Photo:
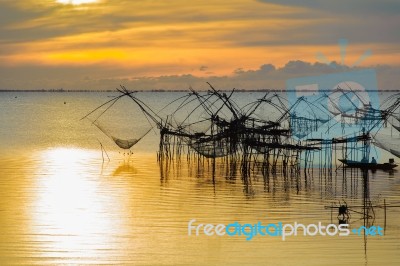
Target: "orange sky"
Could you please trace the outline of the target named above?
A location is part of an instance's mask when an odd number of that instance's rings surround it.
[[[376,8],[376,1],[368,0],[354,0],[363,6],[358,12],[353,6],[340,7],[321,1],[296,1],[292,0],[274,1],[226,0],[206,1],[200,0],[186,1],[180,0],[168,1],[156,0],[150,1],[96,0],[35,0],[17,1],[6,0],[0,3],[0,34],[1,38],[0,67],[14,69],[24,74],[23,68],[36,67],[43,69],[51,68],[85,69],[87,76],[93,76],[98,68],[117,68],[123,71],[119,74],[110,74],[108,78],[139,77],[191,74],[196,76],[225,75],[232,75],[236,69],[257,69],[264,64],[272,64],[278,68],[293,60],[312,62],[321,61],[316,54],[320,52],[327,56],[328,61],[342,61],[337,40],[344,38],[348,40],[345,64],[352,65],[367,50],[372,51],[372,55],[362,62],[362,66],[386,65],[399,66],[400,52],[398,46],[399,34],[397,28],[399,21],[398,12],[394,12],[383,3],[381,8]]]

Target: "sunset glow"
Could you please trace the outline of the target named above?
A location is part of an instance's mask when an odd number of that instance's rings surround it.
[[[348,39],[348,44],[345,65],[350,66],[367,50],[372,51],[372,55],[362,62],[361,67],[386,65],[397,69],[390,72],[392,78],[396,77],[400,63],[400,53],[397,43],[397,16],[385,9],[376,10],[376,6],[363,3],[363,12],[351,12],[348,8],[322,3],[314,5],[295,1],[267,1],[219,0],[212,3],[196,0],[189,3],[182,0],[172,1],[140,1],[58,0],[52,3],[43,0],[20,3],[9,2],[2,9],[10,15],[4,17],[0,29],[2,40],[0,71],[5,77],[0,76],[0,88],[16,87],[21,89],[34,86],[29,79],[32,72],[40,72],[33,76],[48,81],[48,70],[54,71],[65,77],[61,82],[64,87],[82,88],[88,85],[78,81],[85,77],[91,77],[93,81],[99,77],[115,80],[118,85],[125,78],[136,80],[173,76],[173,84],[156,83],[161,87],[175,88],[177,84],[189,85],[178,76],[189,75],[196,77],[233,77],[238,73],[257,71],[264,65],[271,65],[284,72],[258,82],[256,87],[283,87],[288,76],[284,69],[287,63],[299,61],[312,64],[320,61],[316,54],[320,52],[327,56],[327,63],[341,61],[338,39]],[[366,16],[367,20],[355,22],[356,18]],[[38,81],[37,86],[51,87]],[[82,78],[68,73],[79,72]],[[242,76],[241,81],[247,84],[248,79]],[[99,80],[91,85],[105,84]],[[205,84],[203,80],[197,79],[198,84]],[[385,20],[380,19],[386,11]],[[365,28],[370,33],[365,36]]]
[[[400,87],[400,0],[212,0],[0,0],[0,265],[370,265],[400,265]]]
[[[78,5],[83,4],[94,3],[99,1],[97,0],[56,0],[58,3],[67,4]]]

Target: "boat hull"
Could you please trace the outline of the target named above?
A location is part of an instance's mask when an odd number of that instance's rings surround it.
[[[348,167],[351,168],[371,169],[372,170],[380,169],[381,170],[392,170],[399,165],[392,163],[375,164],[373,163],[366,163],[357,161],[353,161],[344,159],[339,159],[339,161],[340,161]]]

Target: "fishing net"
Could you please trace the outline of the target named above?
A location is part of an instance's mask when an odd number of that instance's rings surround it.
[[[269,95],[269,94],[264,97],[265,98],[260,99],[256,109],[253,111],[252,116],[258,119],[266,121],[276,121],[280,119],[289,109],[289,104],[287,100],[283,97],[277,94]]]
[[[227,122],[231,120],[234,115],[225,102],[224,99],[219,98],[217,95],[208,93],[199,93],[192,91],[192,93],[187,94],[170,103],[159,112],[159,116],[163,119],[167,126],[173,129],[190,134],[196,134],[201,133],[203,134],[210,133],[212,122],[212,117],[218,121]],[[232,107],[235,111],[238,107]],[[226,94],[222,97],[228,97]]]
[[[120,96],[110,96],[111,100],[100,106],[86,116],[85,117],[106,136],[114,142],[119,148],[126,149],[130,149],[152,130],[152,125],[140,108],[132,99],[121,94]]]
[[[376,134],[374,137],[374,145],[389,152],[394,155],[400,158],[400,138],[398,137],[394,137],[382,134]]]
[[[109,133],[109,130],[105,129],[105,127],[100,125],[99,121],[95,121],[91,123],[94,125],[107,136],[114,141],[117,146],[123,149],[129,149],[136,144],[146,135],[151,131],[151,128],[142,135],[137,138],[131,139],[122,139],[114,136]]]

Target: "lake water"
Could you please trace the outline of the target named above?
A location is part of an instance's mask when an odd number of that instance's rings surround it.
[[[314,170],[312,176],[286,177],[279,174],[266,177],[259,173],[243,179],[238,169],[227,166],[225,161],[217,159],[215,174],[209,161],[200,166],[192,161],[188,163],[185,156],[180,160],[159,162],[157,156],[159,137],[156,129],[151,131],[132,149],[133,155],[125,153],[87,120],[79,120],[85,115],[117,93],[103,92],[90,93],[2,92],[0,98],[0,265],[105,264],[146,265],[400,265],[400,208],[393,206],[400,206],[400,172],[389,173],[383,171],[369,172],[366,180],[360,171],[346,172],[339,170],[331,175]],[[338,206],[345,201],[350,209],[350,229],[374,225],[384,228],[384,235],[370,236],[351,234],[347,236],[298,235],[285,238],[257,235],[248,241],[245,236],[208,236],[202,233],[198,236],[188,234],[188,222],[196,218],[195,224],[228,224],[236,222],[243,224],[269,223],[338,224],[338,209],[325,207]],[[140,110],[123,105],[122,109],[110,112],[108,119],[111,130],[135,138],[144,134],[150,127]],[[184,93],[139,93],[138,97],[157,109]],[[239,93],[240,101],[246,102],[258,98],[261,94]],[[370,217],[364,217],[366,197],[371,201],[372,209],[368,209]],[[101,142],[110,159],[101,151]],[[384,202],[390,207],[382,209]]]

